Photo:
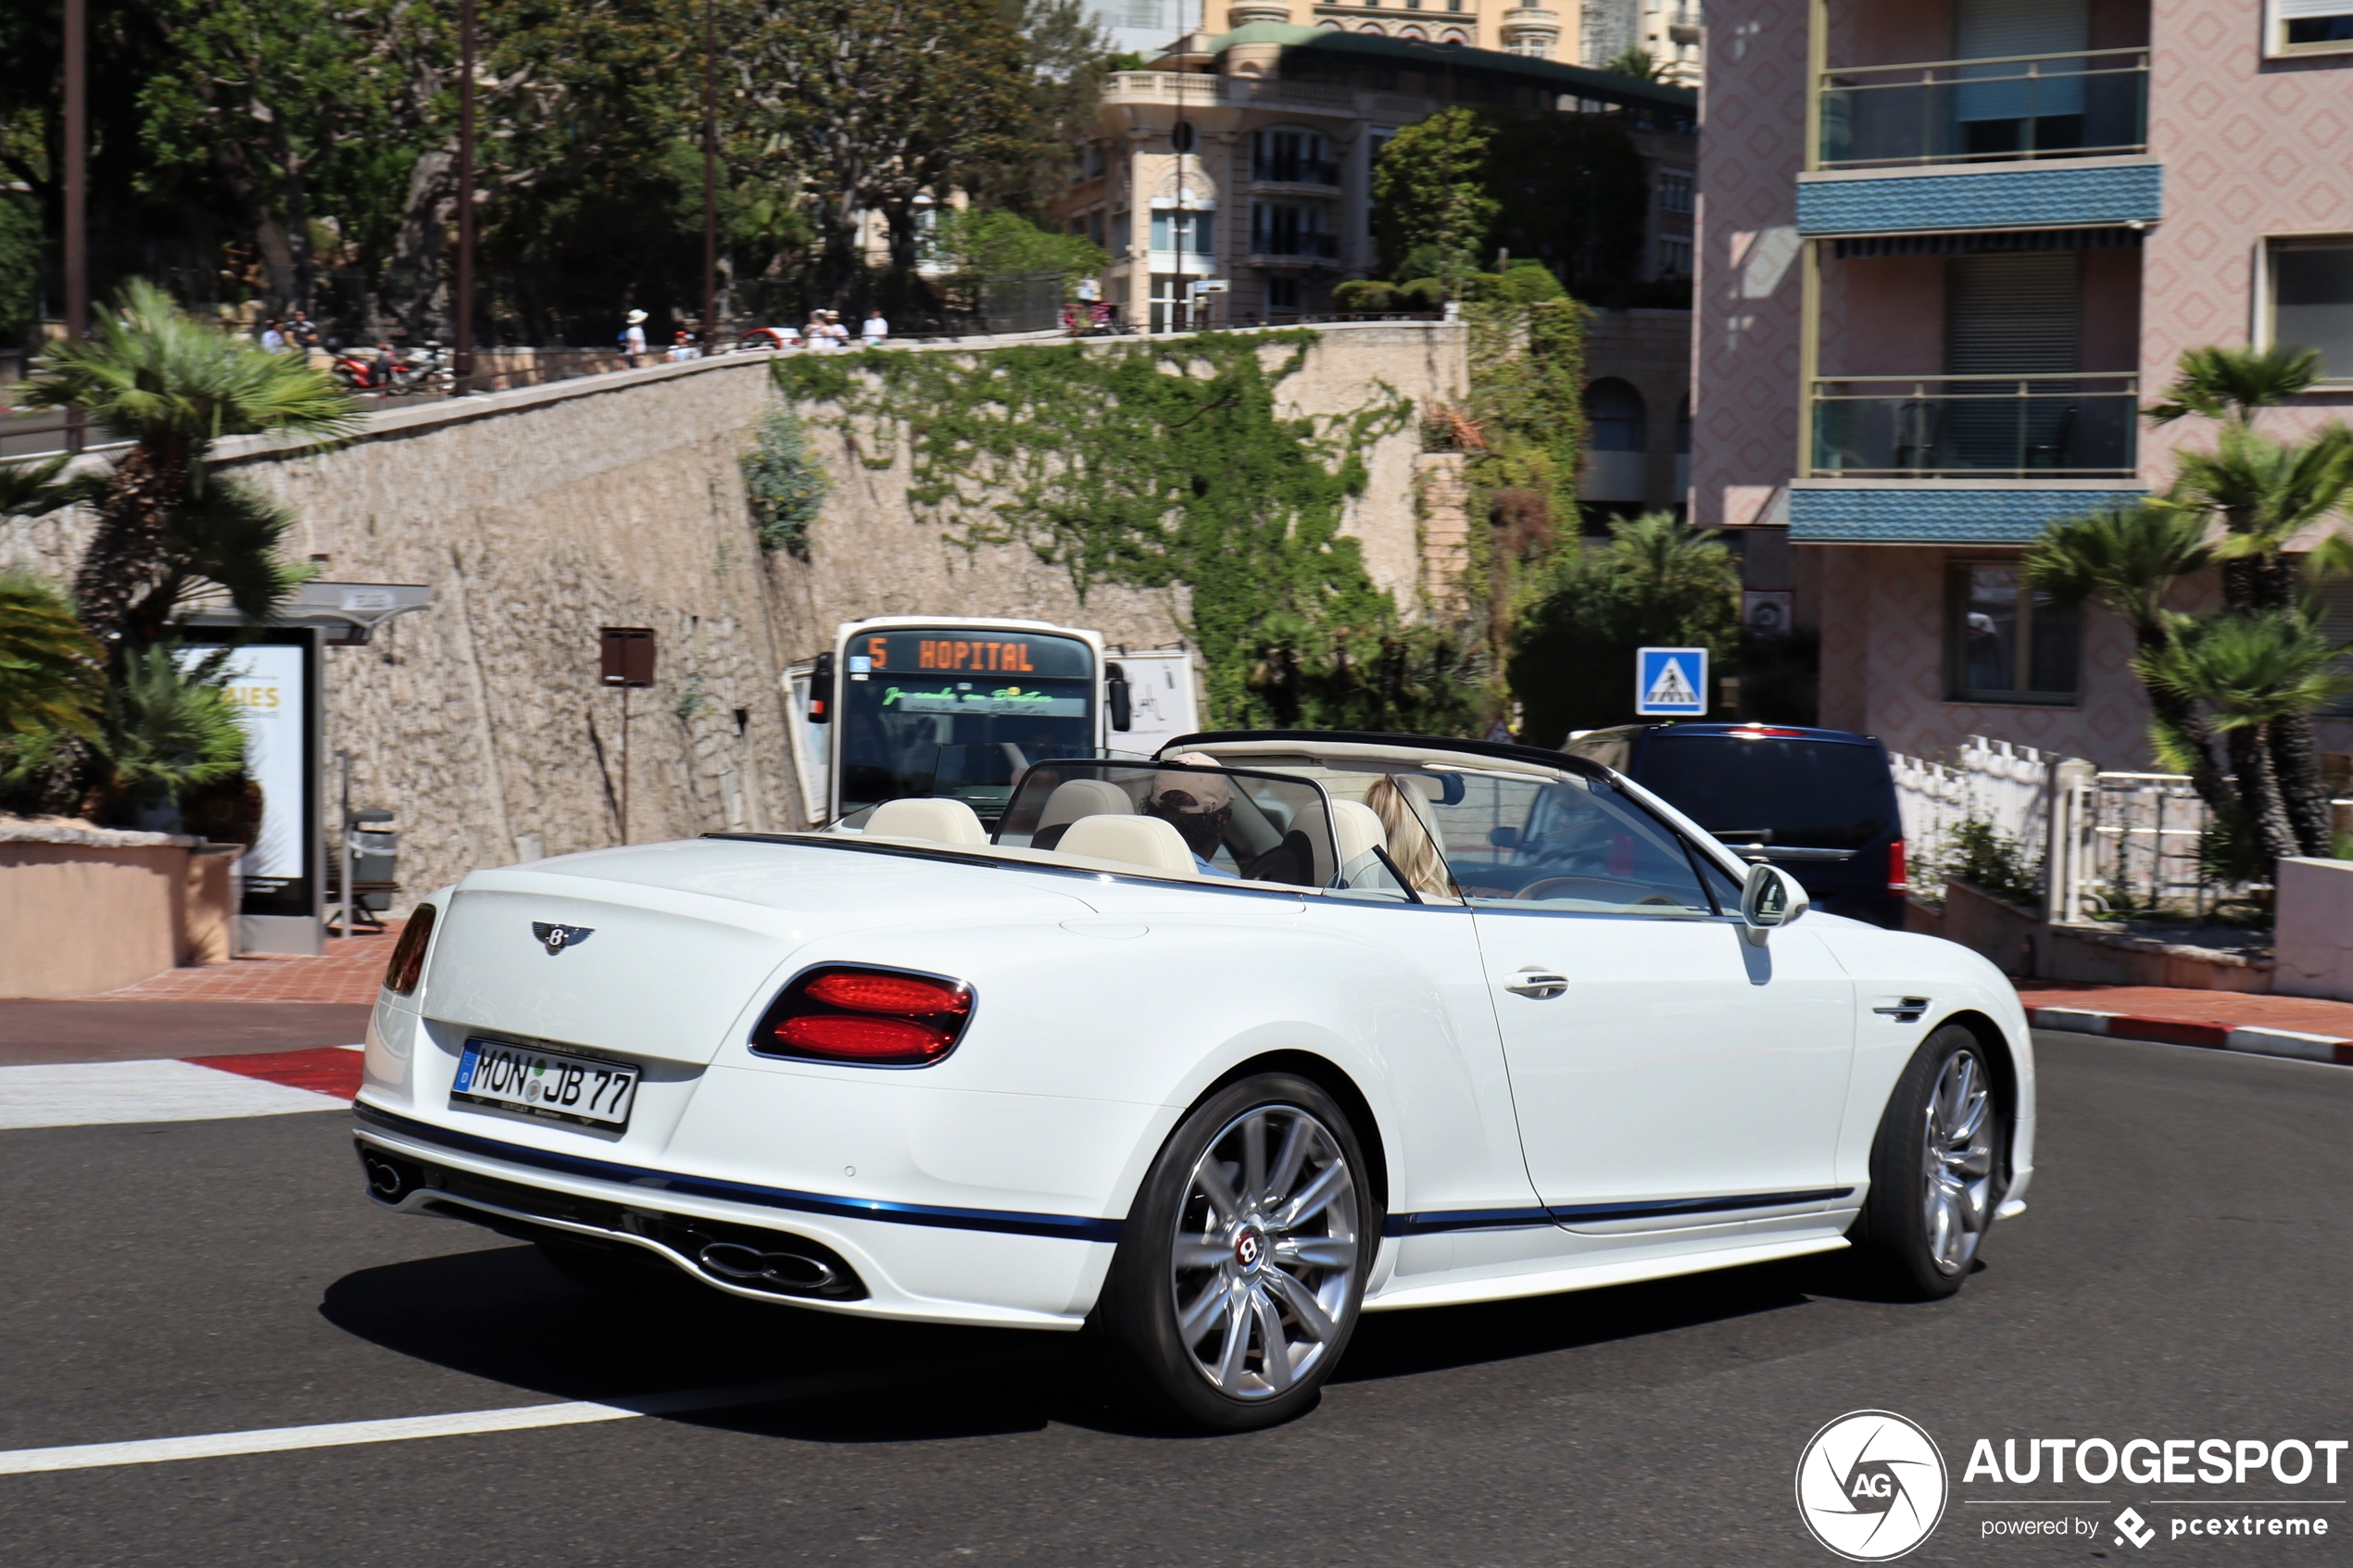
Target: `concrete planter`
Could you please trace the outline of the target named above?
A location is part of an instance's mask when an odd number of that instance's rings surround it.
[[[1984,955],[2008,976],[2130,985],[2266,993],[2273,989],[2273,964],[2239,952],[2196,947],[2119,929],[2050,924],[2040,910],[2008,903],[1969,884],[1947,879],[1942,913],[1914,904],[1907,911],[1906,929],[1944,937]],[[2345,903],[2333,929],[2337,940],[2353,948],[2353,877],[2348,877]],[[2353,981],[2353,951],[2347,952],[2347,978]],[[2347,866],[2348,862],[2312,862]]]
[[[2353,860],[2296,858],[2280,859],[2277,872],[2275,990],[2283,994],[2353,1000]]]
[[[88,996],[129,985],[184,963],[223,961],[232,956],[235,846],[214,846],[182,835],[103,830],[62,822],[0,820],[0,997],[64,997]]]

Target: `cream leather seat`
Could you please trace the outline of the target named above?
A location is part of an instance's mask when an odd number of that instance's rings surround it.
[[[1353,800],[1335,799],[1332,803],[1334,810],[1334,828],[1338,852],[1341,863],[1344,867],[1374,848],[1388,849],[1386,830],[1378,814],[1368,806]]]
[[[1189,874],[1198,872],[1191,850],[1173,825],[1157,818],[1130,815],[1090,815],[1071,823],[1055,848],[1063,854],[1130,863],[1160,871]]]
[[[986,847],[989,837],[971,806],[955,799],[907,797],[887,801],[875,809],[863,830],[867,835],[900,838],[961,847]]]
[[[1047,798],[1031,838],[1032,847],[1055,848],[1072,822],[1088,817],[1101,815],[1123,816],[1135,814],[1128,793],[1107,780],[1091,777],[1067,780],[1056,787]]]

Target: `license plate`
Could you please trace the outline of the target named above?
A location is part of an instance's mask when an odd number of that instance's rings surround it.
[[[451,1095],[452,1101],[491,1106],[551,1119],[600,1127],[625,1128],[640,1073],[634,1065],[479,1039],[467,1040]]]

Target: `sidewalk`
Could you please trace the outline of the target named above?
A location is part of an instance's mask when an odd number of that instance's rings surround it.
[[[2230,992],[2021,980],[2015,983],[2034,1027],[2353,1065],[2353,1002]]]
[[[321,958],[248,954],[222,963],[175,969],[91,1000],[111,1002],[309,1002],[373,1007],[387,961],[406,921],[388,920],[384,934],[362,934],[347,939],[329,936]]]

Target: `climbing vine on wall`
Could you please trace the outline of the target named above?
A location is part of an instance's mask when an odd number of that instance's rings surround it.
[[[907,444],[912,504],[963,545],[1017,544],[1067,571],[1081,598],[1097,583],[1189,589],[1189,633],[1205,661],[1205,720],[1214,726],[1315,725],[1461,730],[1477,724],[1479,692],[1460,646],[1440,630],[1403,624],[1394,602],[1366,573],[1357,541],[1340,532],[1348,500],[1365,488],[1369,447],[1412,420],[1412,401],[1381,383],[1348,415],[1318,419],[1287,415],[1277,407],[1280,385],[1303,367],[1319,334],[1304,330],[1112,345],[1014,346],[965,355],[887,352],[779,359],[775,373],[786,396],[848,438],[868,465],[887,468]]]

